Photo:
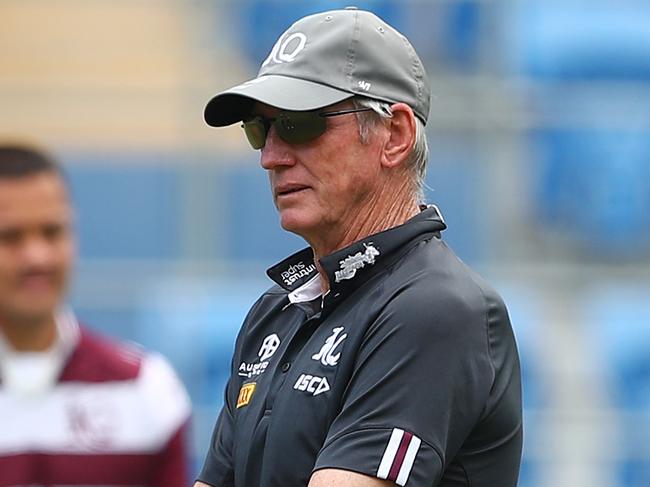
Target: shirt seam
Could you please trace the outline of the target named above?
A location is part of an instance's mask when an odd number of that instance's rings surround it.
[[[489,318],[490,308],[489,301],[483,288],[473,275],[465,270],[465,272],[480,294],[483,302],[483,319],[485,331],[485,342],[489,364],[492,375],[492,383],[490,389],[493,387],[497,376],[494,361],[493,352],[490,341],[490,322]]]
[[[489,302],[482,287],[474,281],[477,286],[480,293],[483,299],[484,303],[485,310],[484,315],[486,335],[486,346],[488,354],[490,364],[490,368],[492,373],[492,387],[496,378],[496,368],[494,362],[494,358],[490,340],[490,322],[489,318],[490,308]]]

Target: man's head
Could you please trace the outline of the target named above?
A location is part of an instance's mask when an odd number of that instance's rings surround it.
[[[0,322],[25,323],[37,323],[49,318],[59,305],[66,291],[70,270],[74,259],[75,247],[72,231],[72,212],[62,174],[56,163],[44,153],[30,147],[19,145],[0,145]]]
[[[406,38],[372,13],[355,9],[345,9],[316,14],[298,20],[278,39],[255,79],[215,95],[205,108],[205,119],[211,126],[223,126],[241,121],[253,147],[261,149],[261,165],[269,171],[276,204],[280,212],[283,227],[308,239],[310,233],[329,231],[331,227],[316,224],[317,220],[331,221],[331,225],[358,223],[346,220],[345,213],[358,214],[367,211],[370,204],[385,206],[411,203],[403,197],[399,202],[402,186],[407,185],[410,199],[419,200],[427,155],[424,127],[429,112],[430,94],[429,83],[421,61]],[[304,185],[313,190],[311,182],[321,189],[312,203],[311,228],[306,213],[296,220],[297,210],[309,207],[306,201],[298,201],[297,195],[291,195],[293,211],[289,212],[283,188]]]

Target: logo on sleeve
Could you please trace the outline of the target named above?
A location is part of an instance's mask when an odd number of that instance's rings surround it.
[[[249,404],[252,398],[254,392],[256,388],[256,382],[251,383],[243,384],[240,390],[236,406],[237,410],[238,409]]]
[[[333,332],[331,336],[327,338],[324,345],[321,347],[320,351],[312,356],[312,360],[320,361],[323,365],[330,366],[336,366],[339,360],[341,353],[334,353],[339,346],[347,337],[347,333],[341,334],[345,327],[338,327],[333,329]]]
[[[337,283],[343,280],[353,279],[358,269],[364,268],[366,264],[371,265],[375,263],[375,257],[379,256],[380,254],[379,250],[371,243],[367,245],[364,242],[365,252],[359,252],[344,259],[339,262],[340,270],[335,271],[335,280]]]
[[[316,396],[320,394],[330,390],[330,386],[326,378],[324,377],[313,376],[308,374],[302,374],[298,379],[294,385],[295,390],[310,392],[312,396]]]
[[[382,459],[377,472],[377,477],[381,479],[386,479],[394,482],[400,486],[406,485],[421,444],[421,440],[412,433],[398,428],[394,428],[383,454]]]

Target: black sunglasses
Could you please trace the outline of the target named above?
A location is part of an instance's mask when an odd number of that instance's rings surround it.
[[[276,117],[270,118],[259,116],[243,121],[242,127],[251,146],[256,150],[264,147],[269,129],[273,126],[278,136],[284,141],[290,144],[296,144],[305,143],[315,139],[326,131],[326,117],[330,117],[373,110],[370,108],[359,108],[328,112],[304,111],[282,111]]]

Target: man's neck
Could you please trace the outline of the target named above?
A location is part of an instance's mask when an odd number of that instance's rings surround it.
[[[57,328],[55,316],[51,316],[30,320],[20,320],[3,317],[0,317],[0,332],[13,350],[17,352],[40,352],[48,350],[55,343],[57,336]]]
[[[324,295],[329,289],[329,282],[327,274],[320,264],[320,258],[335,252],[367,237],[400,225],[419,213],[420,209],[415,199],[409,197],[407,192],[405,196],[398,193],[388,200],[384,197],[383,201],[370,202],[366,207],[366,211],[361,211],[357,213],[353,224],[348,224],[336,239],[322,239],[317,242],[310,243],[314,253],[314,260],[321,279],[321,285]]]

